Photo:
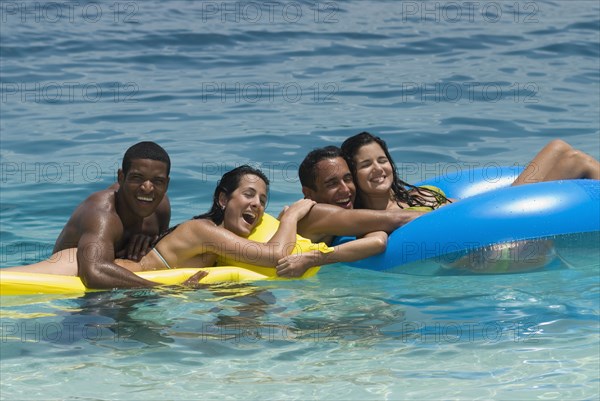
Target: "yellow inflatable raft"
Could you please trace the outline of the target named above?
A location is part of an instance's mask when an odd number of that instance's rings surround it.
[[[138,272],[137,274],[146,279],[166,285],[179,285],[201,270],[208,272],[207,276],[199,281],[203,284],[212,284],[228,282],[238,282],[279,279],[274,268],[255,266],[228,259],[218,259],[218,267],[202,268],[187,268]],[[78,294],[89,290],[84,286],[79,277],[48,274],[17,272],[0,269],[0,295],[63,294]],[[268,241],[276,231],[279,224],[278,220],[265,213],[260,224],[256,227],[248,238],[253,241],[262,242]],[[316,245],[303,237],[297,236],[297,241],[293,253],[300,253],[312,250],[318,250],[325,253],[334,250],[322,243]],[[319,267],[312,267],[301,278],[313,277],[318,271]]]
[[[82,293],[88,290],[77,276],[71,276],[5,271],[0,270],[0,295],[62,294],[69,294]],[[212,284],[226,282],[238,282],[269,279],[273,277],[242,268],[230,266],[197,269],[189,268],[149,271],[135,273],[146,279],[165,285],[177,285],[182,283],[200,270],[210,273],[200,281],[204,284]]]

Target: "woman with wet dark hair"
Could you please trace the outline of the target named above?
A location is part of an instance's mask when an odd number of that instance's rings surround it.
[[[398,176],[395,164],[384,141],[380,138],[367,132],[362,132],[345,140],[341,147],[343,155],[351,170],[357,190],[357,197],[355,203],[355,208],[382,209],[387,209],[395,207],[406,208],[424,207],[433,209],[450,202],[436,187],[416,187],[401,180]],[[589,155],[575,149],[562,140],[553,140],[540,151],[511,185],[517,185],[545,181],[585,178],[600,179],[600,163]]]
[[[343,156],[347,162],[353,176],[356,192],[355,208],[386,210],[395,208],[423,210],[432,210],[451,202],[439,188],[430,186],[416,187],[401,180],[398,176],[395,165],[385,142],[380,138],[367,132],[362,132],[345,140],[341,147]],[[460,258],[446,267],[465,269],[482,273],[512,272],[532,270],[544,266],[554,255],[552,241],[546,240],[533,241],[519,241],[511,243],[493,245]],[[600,179],[600,163],[589,155],[574,149],[563,140],[553,140],[544,147],[511,185],[519,185],[544,181],[585,178]]]

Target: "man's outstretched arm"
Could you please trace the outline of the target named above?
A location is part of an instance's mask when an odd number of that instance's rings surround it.
[[[317,204],[311,210],[298,224],[298,233],[303,236],[313,240],[327,235],[342,236],[363,236],[369,233],[379,231],[384,231],[388,233],[426,213],[424,212],[400,209],[389,210],[351,209],[344,209],[337,206],[326,204]]]

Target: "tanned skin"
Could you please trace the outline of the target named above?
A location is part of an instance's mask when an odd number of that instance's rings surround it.
[[[340,157],[321,159],[315,166],[316,172],[315,189],[303,185],[302,190],[306,198],[318,202],[305,217],[298,222],[298,233],[314,242],[324,242],[330,245],[335,236],[357,236],[358,240],[336,246],[334,252],[326,253],[315,251],[297,255],[291,255],[279,260],[276,267],[278,275],[284,277],[299,277],[311,266],[342,262],[351,262],[384,252],[387,245],[387,234],[425,213],[409,210],[385,210],[353,209],[356,191],[352,176],[346,161]]]
[[[322,242],[331,243],[333,236],[361,236],[378,231],[390,232],[424,214],[424,212],[409,210],[382,210],[352,209],[356,191],[348,165],[342,157],[330,159],[324,159],[317,163],[317,169],[316,190],[304,186],[302,190],[306,198],[314,200],[318,203],[311,210],[298,224],[298,233],[314,242]]]
[[[134,159],[126,176],[121,169],[118,173],[118,184],[108,189],[94,193],[78,206],[58,237],[54,249],[54,253],[69,248],[77,248],[78,275],[87,288],[113,288],[150,287],[158,284],[144,279],[114,263],[116,257],[125,253],[138,257],[146,253],[148,247],[144,245],[152,238],[168,227],[170,219],[169,199],[165,196],[169,182],[167,164],[161,161],[146,159]],[[205,273],[187,280],[197,282]]]

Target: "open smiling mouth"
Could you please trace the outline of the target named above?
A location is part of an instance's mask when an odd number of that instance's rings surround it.
[[[150,196],[147,196],[139,195],[135,198],[139,201],[151,203],[149,202],[153,202],[154,198]]]
[[[253,225],[257,218],[257,216],[253,213],[249,212],[245,212],[242,216],[245,222],[246,221],[249,225]]]
[[[341,199],[336,202],[337,204],[342,205],[348,204],[351,200],[349,196],[348,198]]]

